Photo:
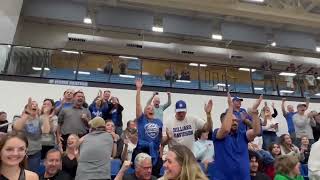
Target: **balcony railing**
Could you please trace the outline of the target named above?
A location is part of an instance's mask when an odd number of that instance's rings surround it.
[[[159,87],[166,87],[212,91],[226,91],[242,93],[265,94],[279,96],[291,96],[300,97],[309,96],[315,98],[320,97],[320,79],[316,73],[310,72],[309,74],[292,72],[270,71],[248,67],[243,67],[219,64],[199,63],[193,63],[176,60],[167,60],[143,57],[134,57],[111,54],[103,54],[96,52],[77,51],[71,50],[51,49],[28,47],[4,44],[0,44],[0,70],[1,74],[46,78],[88,81],[106,83],[134,84],[134,79],[138,77],[142,78],[145,85]]]

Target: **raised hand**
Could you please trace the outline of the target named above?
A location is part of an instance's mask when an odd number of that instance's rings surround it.
[[[273,101],[271,106],[274,110],[275,109],[275,105]]]
[[[256,111],[261,103],[263,99],[263,95],[260,95],[259,99],[257,99],[252,108],[252,110]]]
[[[205,103],[204,109],[206,113],[211,113],[211,112],[213,105],[213,101],[210,99],[206,105]]]
[[[131,164],[131,162],[129,161],[124,161],[120,171],[125,172],[130,168]]]
[[[166,134],[168,141],[172,139],[173,137],[174,136],[170,133],[168,128],[166,128]]]
[[[140,90],[141,90],[142,86],[143,86],[143,82],[142,82],[141,78],[137,78],[139,79],[136,79],[135,84],[136,84],[136,88]]]
[[[229,91],[227,94],[227,99],[228,105],[229,107],[233,107],[233,104],[232,99]]]

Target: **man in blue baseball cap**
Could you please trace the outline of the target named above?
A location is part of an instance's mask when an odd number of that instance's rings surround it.
[[[248,115],[247,111],[243,108],[241,108],[242,103],[243,99],[237,96],[236,96],[232,98],[233,106],[233,114],[235,115],[239,122],[239,130],[241,131],[245,131],[249,128],[252,128],[252,122],[251,124],[252,119],[250,115]]]
[[[205,110],[207,117],[207,122],[204,121],[200,119],[189,116],[187,116],[187,105],[185,101],[181,100],[177,101],[175,107],[175,117],[172,119],[166,120],[164,123],[163,134],[164,144],[170,143],[170,141],[173,142],[173,141],[179,144],[187,146],[191,151],[193,149],[193,145],[195,141],[194,134],[196,130],[200,129],[204,129],[210,132],[212,131],[212,125],[211,112],[213,104],[212,100],[210,99],[207,104],[205,104],[204,110]]]

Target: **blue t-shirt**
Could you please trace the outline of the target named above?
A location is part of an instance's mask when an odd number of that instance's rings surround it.
[[[69,103],[64,103],[62,108],[70,108],[74,105],[73,104],[72,102],[67,102]],[[61,105],[61,101],[57,101],[56,103],[55,101],[55,107],[57,107]]]
[[[215,129],[212,135],[212,139],[214,144],[214,149],[216,156],[214,156],[214,172],[209,173],[214,175],[209,178],[216,180],[250,180],[250,169],[248,149],[248,140],[246,134],[247,133],[243,131],[239,131],[234,134],[229,134],[223,139],[217,139],[216,136],[219,129]]]
[[[288,128],[288,132],[290,133],[294,133],[295,131],[295,129],[292,117],[297,113],[295,112],[289,112],[284,116],[286,119]]]
[[[156,119],[148,120],[144,114],[143,113],[137,121],[138,135],[138,141],[136,149],[145,150],[147,149],[149,152],[148,154],[152,157],[153,163],[154,164],[155,164],[157,159],[159,156],[159,148],[161,141],[163,124],[160,119]]]
[[[243,121],[241,117],[241,114],[245,114],[246,118],[250,120],[251,121],[252,121],[252,117],[248,114],[244,108],[240,108],[240,110],[238,111],[233,111],[233,113],[239,121],[239,125],[238,130],[242,131],[246,131],[247,130],[247,126]]]

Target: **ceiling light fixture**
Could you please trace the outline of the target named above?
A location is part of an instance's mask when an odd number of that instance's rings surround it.
[[[277,43],[275,41],[270,44],[272,47],[276,47],[277,45]]]
[[[61,52],[72,54],[79,54],[79,52],[77,51],[63,50]]]
[[[316,48],[316,52],[320,52],[320,46],[317,46]]]
[[[282,72],[278,75],[285,76],[293,76],[291,77],[296,76],[296,73],[284,72]]]
[[[250,68],[239,68],[240,71],[246,71],[250,72]],[[251,72],[255,72],[257,70],[255,69],[251,69]]]
[[[176,82],[187,83],[191,83],[191,81],[187,80],[176,80]]]
[[[90,72],[82,71],[78,71],[78,74],[88,75],[92,74]],[[77,71],[73,71],[74,75],[76,72]]]
[[[295,92],[291,90],[290,90],[280,90],[280,93],[287,93],[290,94]]]
[[[212,34],[211,38],[215,40],[222,40],[223,38],[223,36],[219,34]]]
[[[152,29],[153,32],[163,32],[163,27],[155,26],[153,26]]]
[[[138,60],[140,58],[136,57],[124,56],[119,56],[119,58],[124,59],[133,59]]]
[[[131,75],[127,75],[121,74],[118,76],[125,78],[135,78],[135,76]]]
[[[196,63],[189,63],[189,66],[193,66],[197,67],[199,65]]]
[[[92,24],[92,19],[90,17],[86,17],[83,19],[83,23],[88,24]]]
[[[207,64],[200,64],[200,67],[207,67]]]

